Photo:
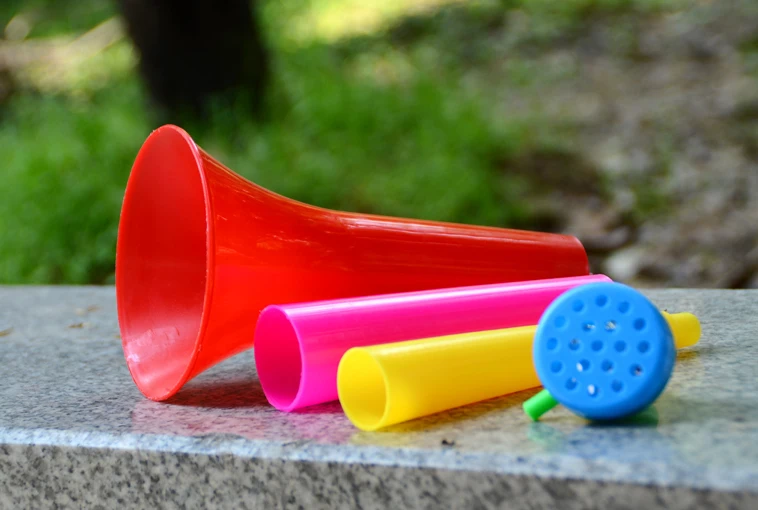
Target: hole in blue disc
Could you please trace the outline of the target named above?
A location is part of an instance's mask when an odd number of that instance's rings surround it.
[[[630,369],[630,374],[634,376],[638,376],[642,375],[643,371],[642,367],[639,365],[633,365]]]
[[[572,338],[574,339],[571,339],[568,345],[569,349],[574,351],[578,350],[581,344],[580,340],[576,338]]]
[[[577,379],[572,377],[567,380],[565,386],[568,390],[572,390],[576,388],[578,383],[577,384]]]
[[[584,360],[581,360],[577,363],[576,368],[578,372],[583,372],[589,369],[590,367],[590,363],[588,360],[582,359]]]
[[[609,332],[612,332],[616,330],[617,326],[616,322],[611,320],[612,321],[607,321],[605,325],[605,330]]]
[[[612,362],[608,360],[604,360],[601,365],[601,367],[603,371],[608,372],[612,371],[613,367],[613,363]]]
[[[623,384],[621,381],[615,380],[614,380],[611,385],[612,388],[614,392],[620,392],[623,388]]]
[[[599,388],[594,385],[595,384],[591,384],[587,386],[587,390],[588,394],[592,397],[597,397],[599,393]]]
[[[590,322],[583,324],[583,329],[586,331],[591,331],[595,329],[595,327],[594,323]]]
[[[640,342],[638,346],[638,349],[640,353],[645,353],[649,350],[650,346],[650,344],[646,341],[642,341],[644,342]]]
[[[553,361],[551,364],[551,370],[553,373],[557,373],[561,371],[563,367],[561,362],[559,361]]]
[[[608,300],[607,296],[603,295],[599,295],[598,297],[597,295],[596,302],[597,306],[602,307],[603,307],[607,304]]]
[[[619,352],[623,352],[626,348],[626,344],[624,341],[618,340],[614,345],[616,351]]]
[[[584,308],[584,304],[582,301],[578,300],[574,301],[572,305],[572,309],[576,312],[581,312]]]
[[[619,302],[618,308],[619,312],[623,313],[627,313],[628,312],[630,308],[630,304],[628,302],[624,301],[620,303]]]
[[[599,340],[596,340],[592,342],[591,346],[593,351],[600,351],[603,347],[603,342]]]
[[[547,349],[552,351],[556,349],[558,345],[558,340],[555,338],[549,338],[546,344]]]
[[[646,323],[644,319],[643,318],[639,318],[634,321],[634,328],[639,331],[645,328]]]
[[[554,323],[555,327],[560,328],[564,327],[566,324],[566,318],[563,316],[559,316],[555,318]]]

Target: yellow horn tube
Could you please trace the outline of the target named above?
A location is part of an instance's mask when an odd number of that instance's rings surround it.
[[[521,327],[469,333],[349,349],[340,361],[337,378],[339,399],[348,418],[359,429],[370,431],[464,405],[540,386],[532,361],[532,347],[536,326]],[[663,312],[672,331],[677,349],[694,345],[700,337],[700,325],[696,317],[690,313],[670,314]]]

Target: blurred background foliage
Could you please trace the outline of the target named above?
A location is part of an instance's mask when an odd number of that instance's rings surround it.
[[[752,1],[714,2],[691,0],[505,0],[498,1],[396,0],[369,2],[358,0],[267,0],[255,4],[272,66],[263,118],[255,121],[246,108],[218,104],[201,118],[183,125],[203,148],[243,176],[286,196],[329,208],[461,222],[570,232],[585,241],[595,270],[634,283],[655,285],[758,286],[758,171],[758,87],[758,15]],[[125,184],[136,153],[149,132],[159,125],[136,70],[137,56],[119,21],[116,4],[107,0],[6,0],[0,7],[0,26],[4,28],[0,61],[0,283],[112,283],[118,217]]]

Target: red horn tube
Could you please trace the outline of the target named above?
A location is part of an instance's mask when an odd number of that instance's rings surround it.
[[[126,189],[120,220],[116,259],[116,284],[118,313],[125,358],[134,381],[142,393],[152,400],[165,400],[177,392],[188,380],[224,359],[252,347],[256,323],[261,310],[268,305],[406,291],[571,276],[588,275],[587,255],[577,238],[563,235],[375,216],[327,210],[285,198],[245,180],[200,149],[186,132],[175,126],[165,126],[151,133],[137,156]]]

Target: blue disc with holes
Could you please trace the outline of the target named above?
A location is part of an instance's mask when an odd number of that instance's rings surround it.
[[[655,401],[666,385],[672,373],[676,356],[675,346],[671,331],[664,317],[646,297],[634,289],[618,283],[603,282],[576,287],[562,294],[549,306],[541,318],[536,331],[533,354],[536,371],[543,385],[556,400],[575,413],[590,420],[613,420],[639,412]]]

